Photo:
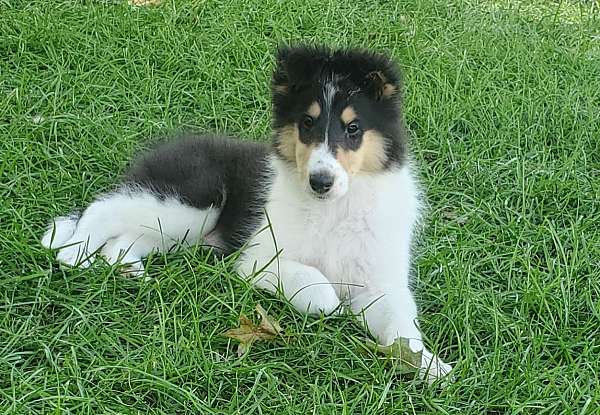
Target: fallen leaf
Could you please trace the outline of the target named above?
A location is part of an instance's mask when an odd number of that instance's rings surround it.
[[[408,339],[399,337],[391,345],[385,346],[380,345],[370,340],[366,339],[366,347],[371,350],[379,354],[382,354],[395,361],[399,361],[400,365],[400,371],[403,373],[414,373],[420,369],[422,360],[422,351],[415,352],[411,350]]]
[[[260,327],[264,332],[271,333],[276,336],[282,332],[282,328],[276,320],[267,314],[263,307],[259,304],[256,305],[256,310],[259,315],[261,320]]]
[[[162,0],[128,0],[128,3],[133,6],[156,6],[161,4]]]
[[[237,351],[238,356],[242,356],[255,341],[273,340],[282,333],[282,329],[277,321],[267,314],[268,313],[257,303],[256,310],[260,319],[260,324],[257,326],[247,317],[243,314],[240,315],[240,327],[226,331],[223,335],[227,337],[238,341],[239,343]]]

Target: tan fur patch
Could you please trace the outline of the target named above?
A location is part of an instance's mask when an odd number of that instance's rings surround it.
[[[339,162],[349,174],[367,173],[371,173],[379,171],[383,168],[386,159],[385,148],[385,141],[383,137],[380,133],[374,130],[366,130],[363,135],[363,140],[361,145],[357,151],[339,149],[336,157]]]
[[[279,132],[278,148],[281,154],[289,161],[295,163],[299,170],[303,174],[307,174],[307,170],[306,166],[311,153],[314,148],[314,144],[308,145],[308,146],[300,141],[298,128],[296,124],[290,124],[280,129]]]
[[[315,146],[314,144],[307,145],[299,141],[297,142],[296,149],[296,164],[298,169],[302,175],[308,175],[307,167],[308,161],[313,150]]]
[[[318,102],[314,101],[309,107],[307,111],[307,114],[316,119],[317,118],[320,116],[321,112],[321,108]]]
[[[287,94],[288,90],[288,89],[287,85],[275,85],[273,86],[273,90],[275,93],[282,94]]]
[[[342,111],[341,116],[341,120],[345,123],[343,124],[348,124],[356,119],[357,117],[356,113],[352,107],[353,106],[348,106]]]
[[[299,142],[299,132],[296,124],[290,124],[280,129],[278,133],[278,148],[281,154],[287,159],[292,162],[296,162],[296,147]]]
[[[397,88],[393,84],[387,83],[383,85],[382,95],[383,97],[388,98],[395,94],[397,92]]]
[[[377,82],[380,86],[379,92],[380,96],[384,98],[388,98],[395,94],[397,90],[396,86],[388,82],[387,78],[380,71],[376,71],[368,74],[367,76],[371,79]]]

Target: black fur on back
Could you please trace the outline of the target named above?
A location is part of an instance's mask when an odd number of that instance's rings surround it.
[[[216,248],[226,255],[242,247],[260,223],[270,183],[269,171],[266,158],[269,148],[265,144],[211,135],[187,135],[161,142],[141,157],[135,160],[124,176],[124,183],[142,187],[161,197],[169,196],[176,197],[185,203],[199,209],[218,207],[222,210],[214,232],[218,234],[219,244]]]

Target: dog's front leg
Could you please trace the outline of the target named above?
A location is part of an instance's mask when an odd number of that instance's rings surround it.
[[[249,279],[259,288],[275,293],[281,293],[299,311],[310,314],[331,313],[339,307],[340,301],[333,287],[324,275],[317,269],[299,262],[283,258],[273,259],[258,258],[244,254],[240,260],[239,269],[240,274]]]
[[[390,345],[398,338],[405,338],[409,340],[409,346],[413,352],[422,352],[422,358],[420,375],[426,378],[430,383],[437,379],[446,375],[452,368],[424,347],[421,334],[417,326],[417,308],[412,293],[408,287],[401,288],[397,287],[393,289],[388,289],[377,292],[367,290],[358,293],[352,298],[351,307],[352,311],[362,317],[369,330],[381,345]]]

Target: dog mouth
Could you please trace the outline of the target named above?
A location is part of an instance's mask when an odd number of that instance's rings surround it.
[[[319,192],[314,190],[308,185],[304,190],[309,194],[310,198],[316,201],[326,203],[324,202],[333,201],[339,198],[340,195],[338,193],[334,188],[332,188],[326,192]]]
[[[310,193],[313,199],[324,202],[329,200],[332,199],[329,194],[320,194],[313,191],[310,192]]]

